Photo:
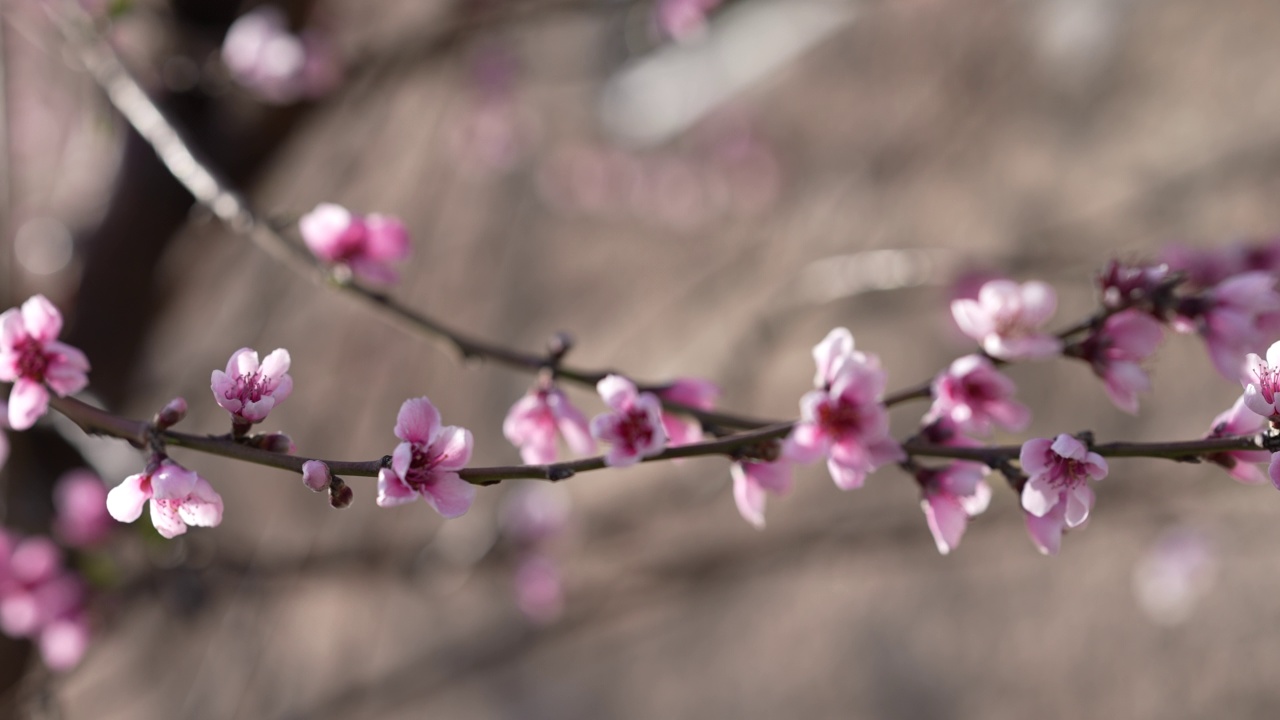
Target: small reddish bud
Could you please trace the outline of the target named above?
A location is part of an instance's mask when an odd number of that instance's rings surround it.
[[[336,476],[331,479],[328,489],[330,505],[336,509],[340,509],[348,507],[354,501],[354,493],[345,483],[341,478]]]
[[[180,397],[176,397],[169,401],[153,418],[153,423],[158,430],[165,430],[180,422],[185,418],[188,408],[186,401]]]

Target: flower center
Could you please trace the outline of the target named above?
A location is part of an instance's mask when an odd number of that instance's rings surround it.
[[[1076,487],[1084,483],[1087,473],[1084,463],[1077,460],[1059,457],[1053,465],[1046,478],[1052,487],[1065,490]]]
[[[834,402],[824,402],[817,407],[816,414],[818,423],[834,435],[841,437],[858,432],[863,422],[863,417],[860,406],[838,400]]]
[[[1257,371],[1256,375],[1258,382],[1258,388],[1264,399],[1267,403],[1274,403],[1277,390],[1280,390],[1280,367],[1273,368],[1265,366]]]
[[[17,365],[20,376],[36,382],[43,382],[51,357],[45,352],[42,344],[33,338],[27,337],[17,343],[18,359]]]
[[[409,467],[405,474],[404,481],[412,487],[420,488],[428,484],[431,479],[431,472],[437,463],[437,458],[433,458],[427,451],[427,448],[414,444]]]
[[[647,447],[653,442],[653,428],[646,413],[636,409],[628,410],[623,422],[619,423],[617,430],[619,434],[621,443],[626,447],[633,450],[642,446]]]

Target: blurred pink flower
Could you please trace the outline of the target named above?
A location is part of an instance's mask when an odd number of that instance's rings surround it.
[[[667,438],[662,424],[661,405],[657,396],[648,392],[640,393],[631,381],[618,375],[609,375],[597,384],[597,389],[605,403],[612,411],[595,416],[590,423],[591,434],[597,439],[612,444],[611,448],[605,457],[606,465],[618,467],[635,464],[643,458],[661,453],[666,448]]]
[[[693,40],[705,34],[708,14],[724,1],[722,0],[659,0],[656,9],[656,20],[662,31],[675,40],[682,41]]]
[[[1040,330],[1041,326],[1051,318],[1056,308],[1056,296],[1052,288],[1045,283],[1032,281],[1020,285],[1012,281],[999,279],[986,283],[979,292],[978,300],[960,299],[952,301],[951,310],[957,324],[966,335],[980,342],[985,352],[993,357],[1006,360],[1039,359],[1053,356],[1062,350],[1061,340]]]
[[[36,641],[46,665],[54,671],[66,671],[77,665],[88,646],[89,629],[84,610],[86,587],[80,576],[64,568],[62,551],[49,538],[37,537],[22,539],[0,529],[0,628],[10,637],[31,638]]]
[[[258,353],[250,348],[241,348],[232,354],[224,371],[214,369],[211,378],[211,388],[218,405],[232,414],[234,420],[243,432],[251,425],[265,419],[273,408],[288,398],[293,386],[291,377],[287,373],[292,361],[287,350],[277,349],[269,354],[260,364]]]
[[[111,516],[121,523],[131,523],[140,517],[144,505],[150,500],[150,512],[153,525],[162,536],[170,539],[186,532],[188,526],[215,527],[221,523],[223,511],[223,501],[206,479],[165,457],[155,469],[130,476],[108,493],[106,503],[107,509]]]
[[[523,462],[527,464],[546,464],[555,462],[557,457],[556,435],[558,431],[572,451],[580,455],[590,455],[596,451],[596,444],[590,433],[585,415],[571,403],[568,397],[558,388],[553,385],[534,388],[512,406],[503,423],[503,431],[506,438],[520,450]]]
[[[1009,431],[1021,431],[1030,420],[1030,409],[1013,399],[1016,388],[1011,380],[996,369],[989,359],[979,355],[969,355],[956,360],[933,381],[934,403],[925,418],[926,423],[942,417],[947,417],[963,430],[984,435],[990,433],[993,422]]]
[[[439,412],[427,397],[405,400],[399,411],[394,433],[402,441],[393,452],[391,468],[382,468],[379,474],[377,504],[382,507],[391,507],[410,502],[420,497],[445,518],[453,518],[466,514],[476,495],[476,488],[457,474],[470,461],[473,440],[470,430],[453,426],[442,426]]]
[[[1111,259],[1098,277],[1098,284],[1102,293],[1104,305],[1111,309],[1120,309],[1128,307],[1134,303],[1152,299],[1158,288],[1169,277],[1170,269],[1166,264],[1132,265]]]
[[[406,259],[410,250],[408,233],[401,221],[394,217],[377,214],[359,216],[336,204],[323,203],[299,220],[299,229],[305,243],[316,257],[327,264],[345,266],[358,278],[370,282],[388,284],[398,281],[398,275],[389,263]]]
[[[801,416],[785,442],[784,457],[804,464],[827,456],[828,469],[836,485],[845,490],[861,487],[867,474],[884,464],[904,458],[900,445],[889,435],[888,415],[882,401],[886,378],[877,357],[852,350],[852,338],[846,329],[836,328],[813,351],[818,370],[815,380],[819,387],[801,398]]]
[[[528,619],[541,625],[552,622],[559,618],[563,611],[564,603],[564,591],[559,567],[549,558],[540,554],[529,554],[521,559],[515,571],[514,584],[517,606]]]
[[[1214,419],[1210,433],[1204,437],[1209,438],[1256,435],[1261,433],[1267,424],[1266,419],[1249,409],[1244,402],[1246,398],[1242,394],[1232,406]],[[1207,456],[1206,459],[1225,468],[1234,479],[1246,484],[1258,484],[1265,482],[1268,478],[1256,464],[1269,461],[1272,454],[1265,450],[1252,450],[1250,451],[1230,451]]]
[[[1138,393],[1150,390],[1150,379],[1141,363],[1154,354],[1163,338],[1163,325],[1144,311],[1130,309],[1112,315],[1106,319],[1100,329],[1081,343],[1080,356],[1089,363],[1096,375],[1103,379],[1107,395],[1117,407],[1131,414],[1138,414]]]
[[[290,31],[286,17],[280,9],[271,5],[262,5],[241,16],[228,28],[221,51],[222,60],[234,80],[263,101],[274,104],[289,104],[304,98],[316,98],[329,92],[338,82],[340,75],[336,54],[330,43],[321,35],[312,30],[297,36]]]
[[[86,469],[77,469],[63,474],[56,483],[53,494],[55,513],[52,528],[55,536],[70,547],[83,548],[96,546],[109,537],[115,525],[106,508],[107,489],[101,478],[96,474]]]
[[[1104,458],[1088,449],[1081,441],[1067,434],[1060,434],[1056,439],[1034,438],[1023,444],[1020,455],[1020,464],[1029,477],[1022,491],[1022,506],[1027,513],[1045,521],[1034,523],[1028,521],[1033,536],[1044,553],[1046,547],[1057,547],[1048,541],[1060,536],[1060,526],[1056,535],[1051,525],[1060,521],[1067,527],[1076,527],[1085,522],[1094,502],[1094,493],[1087,483],[1088,479],[1101,480],[1107,475],[1108,467]]]
[[[1233,276],[1216,285],[1201,296],[1185,298],[1180,302],[1171,324],[1179,333],[1199,333],[1203,337],[1215,367],[1225,378],[1238,379],[1245,373],[1244,362],[1246,354],[1255,351],[1265,344],[1267,333],[1280,310],[1280,295],[1275,288],[1276,276],[1266,272],[1254,271]]]
[[[990,487],[983,479],[988,470],[984,465],[968,462],[954,462],[939,470],[924,470],[918,476],[923,495],[921,506],[939,552],[945,555],[957,547],[964,533],[969,519],[985,511],[989,505],[992,493]]]
[[[79,392],[88,384],[89,361],[80,350],[56,340],[62,327],[62,318],[56,307],[42,295],[35,295],[24,302],[21,308],[11,308],[0,315],[0,381],[13,383],[8,402],[8,423],[14,430],[29,429],[47,410],[50,389],[60,397]]]
[[[733,494],[738,510],[742,517],[757,528],[764,528],[765,524],[764,514],[768,493],[783,495],[790,491],[792,484],[792,470],[790,461],[784,458],[773,462],[759,462],[747,460],[736,461],[731,464],[730,471],[733,482]]]
[[[672,382],[670,386],[656,393],[662,399],[706,411],[712,410],[720,392],[719,387],[710,381],[698,378],[681,378]],[[694,443],[702,440],[703,432],[701,423],[696,419],[665,411],[662,414],[662,423],[668,439],[668,446],[672,447]]]

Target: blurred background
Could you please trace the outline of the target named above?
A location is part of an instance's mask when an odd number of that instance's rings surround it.
[[[881,355],[894,389],[922,381],[973,346],[952,327],[946,303],[975,277],[1043,278],[1059,290],[1059,328],[1093,310],[1093,275],[1109,257],[1154,259],[1169,242],[1208,247],[1273,237],[1280,228],[1280,8],[1269,0],[453,0],[322,0],[285,3],[255,31],[298,35],[245,57],[224,48],[227,27],[258,4],[208,0],[86,3],[134,73],[216,167],[239,183],[262,214],[287,226],[322,201],[403,217],[415,240],[395,296],[470,333],[536,352],[559,330],[577,338],[571,364],[620,368],[643,380],[698,375],[722,385],[722,407],[756,416],[792,418],[813,374],[810,348],[836,325],[850,327],[860,349]],[[351,478],[356,503],[339,513],[286,473],[175,450],[175,458],[209,478],[227,502],[223,526],[163,542],[141,523],[70,559],[94,583],[89,651],[74,670],[51,674],[25,642],[0,646],[6,707],[13,716],[84,718],[809,718],[1278,717],[1280,504],[1271,488],[1242,487],[1215,466],[1115,459],[1087,529],[1070,533],[1058,558],[1041,557],[1027,538],[1016,496],[994,476],[995,499],[948,558],[936,553],[911,478],[887,467],[856,492],[839,492],[820,465],[800,470],[794,492],[770,503],[767,529],[757,532],[735,512],[726,460],[704,459],[583,475],[563,484],[485,488],[466,517],[445,523],[424,504],[377,509],[371,479]],[[476,437],[475,465],[517,463],[500,423],[532,378],[455,356],[294,275],[197,208],[104,100],[38,2],[3,4],[2,306],[41,291],[67,312],[67,339],[90,354],[92,389],[111,409],[142,419],[179,394],[191,403],[186,432],[225,433],[227,416],[209,398],[209,374],[240,346],[291,351],[295,392],[263,428],[288,432],[303,454],[366,460],[391,452],[400,401],[425,394]],[[1198,339],[1171,335],[1152,366],[1155,388],[1136,419],[1115,410],[1086,366],[1054,361],[1009,369],[1036,417],[1026,437],[1093,429],[1100,439],[1196,439],[1240,392],[1213,369]],[[9,438],[3,522],[17,533],[48,533],[53,483],[65,469],[89,463],[111,485],[142,467],[139,453],[50,423]],[[925,404],[892,411],[899,438],[915,429]],[[589,415],[601,410],[591,392],[569,389]]]

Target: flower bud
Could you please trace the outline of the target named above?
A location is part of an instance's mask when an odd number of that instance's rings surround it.
[[[354,493],[345,483],[340,477],[333,476],[329,485],[329,500],[332,507],[336,509],[341,509],[349,506],[352,502],[354,498]]]
[[[332,474],[327,464],[316,460],[308,460],[302,466],[302,479],[305,486],[315,492],[322,492],[330,487],[332,480]]]
[[[188,407],[186,401],[180,397],[176,397],[169,401],[153,418],[153,423],[158,430],[166,430],[184,419],[186,415]]]

